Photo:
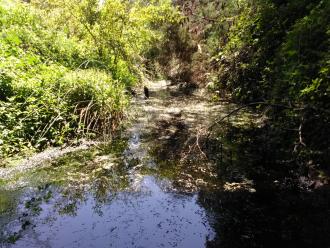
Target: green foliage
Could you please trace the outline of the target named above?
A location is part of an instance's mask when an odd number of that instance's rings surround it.
[[[329,51],[330,45],[330,19],[329,15],[330,7],[329,3],[321,1],[320,4],[313,8],[309,14],[296,22],[288,33],[283,44],[280,47],[278,60],[281,65],[279,67],[282,73],[279,73],[281,85],[277,86],[282,90],[288,91],[290,94],[288,97],[299,100],[300,98],[307,102],[313,99],[326,96],[329,92],[329,64],[326,63],[330,55]]]
[[[299,98],[310,90],[318,88],[317,78],[321,68],[326,68],[325,58],[329,52],[329,37],[327,33],[329,28],[329,18],[327,14],[329,10],[329,4],[325,1],[291,1],[287,2],[269,1],[244,1],[248,4],[235,19],[234,25],[230,29],[228,36],[229,39],[224,48],[217,56],[220,63],[219,83],[233,91],[235,98],[245,101],[279,98],[283,101],[299,101]]]
[[[142,1],[131,2],[118,0],[101,2],[92,0],[77,1],[73,0],[68,1],[58,0],[20,2],[13,0],[0,0],[0,158],[21,152],[26,149],[41,149],[53,145],[62,145],[76,138],[107,135],[114,131],[119,124],[128,105],[128,97],[124,94],[125,88],[138,82],[140,75],[141,56],[151,43],[162,38],[162,32],[155,29],[178,18],[178,13],[167,0],[153,1],[147,5]]]
[[[151,74],[153,73],[155,74],[160,71],[164,76],[173,81],[186,82],[191,82],[192,73],[191,68],[192,56],[197,49],[196,45],[191,38],[190,34],[186,28],[181,26],[180,23],[173,23],[166,27],[164,32],[165,34],[162,41],[155,43],[153,47],[146,53],[147,60],[147,68]]]
[[[280,133],[287,129],[293,130],[290,143],[292,155],[296,161],[306,167],[308,165],[317,168],[328,166],[329,154],[329,146],[328,131],[330,127],[330,96],[330,1],[320,0],[239,0],[187,1],[175,0],[185,16],[180,28],[182,30],[189,30],[188,42],[181,38],[172,40],[172,43],[179,44],[183,40],[187,44],[192,44],[199,48],[189,54],[188,70],[195,73],[189,76],[198,84],[205,86],[216,93],[215,99],[227,97],[239,103],[265,102],[266,109],[259,105],[258,111],[265,111],[269,125],[278,127]],[[166,54],[166,48],[160,51]]]

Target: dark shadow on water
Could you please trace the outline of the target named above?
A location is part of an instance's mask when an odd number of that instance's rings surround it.
[[[208,247],[305,247],[329,247],[330,239],[328,232],[330,227],[329,198],[329,188],[322,188],[311,193],[294,190],[268,190],[264,192],[257,193],[253,193],[243,190],[238,190],[234,192],[205,192],[200,194],[200,201],[206,209],[217,212],[214,227],[217,232],[216,239],[208,244]]]
[[[308,182],[308,172],[293,152],[294,148],[290,146],[294,137],[291,131],[286,131],[267,125],[258,128],[253,126],[244,129],[231,126],[224,127],[218,140],[209,141],[209,156],[217,163],[218,175],[224,181],[223,190],[210,192],[204,191],[200,193],[199,200],[205,208],[216,214],[216,220],[214,226],[217,233],[216,239],[209,243],[207,247],[307,247],[316,247],[325,248],[330,247],[330,188],[327,183],[315,188],[315,183]]]

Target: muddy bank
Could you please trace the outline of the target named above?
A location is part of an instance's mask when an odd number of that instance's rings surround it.
[[[38,153],[30,157],[23,159],[19,159],[21,160],[14,163],[16,164],[8,167],[10,168],[0,168],[0,178],[3,180],[7,180],[14,177],[19,173],[22,173],[26,171],[30,170],[48,163],[54,160],[67,154],[77,152],[82,150],[86,150],[94,146],[101,144],[101,142],[91,141],[81,141],[79,145],[69,147],[61,148],[50,148],[40,153]]]

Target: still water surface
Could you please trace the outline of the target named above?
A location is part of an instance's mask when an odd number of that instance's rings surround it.
[[[183,166],[176,158],[185,141],[202,125],[207,125],[209,120],[218,116],[224,107],[212,105],[207,101],[196,96],[190,99],[176,95],[176,91],[169,90],[169,86],[166,82],[150,85],[151,97],[148,101],[138,97],[135,101],[131,126],[115,141],[111,144],[97,146],[81,151],[74,152],[44,163],[36,168],[15,176],[15,180],[9,180],[1,185],[1,205],[0,236],[3,247],[190,247],[205,247],[207,242],[214,239],[215,233],[212,227],[213,216],[212,209],[205,210],[200,202],[199,193],[201,188],[210,188],[216,185],[216,175],[207,162],[196,159],[187,166]]]

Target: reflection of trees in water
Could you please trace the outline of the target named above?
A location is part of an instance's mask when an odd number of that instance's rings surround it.
[[[50,224],[52,220],[56,220],[56,216],[77,216],[80,207],[90,201],[95,205],[91,207],[96,215],[103,216],[102,207],[112,201],[118,192],[122,190],[127,184],[127,179],[120,177],[115,177],[115,180],[111,180],[111,177],[107,177],[104,175],[98,175],[99,180],[95,180],[95,182],[90,182],[91,186],[87,187],[83,185],[72,184],[72,181],[66,185],[57,186],[46,183],[24,193],[20,198],[25,200],[22,203],[16,202],[17,206],[17,213],[15,213],[15,219],[4,225],[5,234],[1,233],[0,238],[0,242],[15,242],[23,236],[27,230],[37,227],[41,219],[41,224],[45,221]]]
[[[200,137],[199,144],[212,164],[198,150],[190,149],[197,139],[190,126],[197,126],[205,116],[195,109],[180,111],[169,111],[164,119],[152,119],[167,109],[163,108],[150,108],[152,120],[149,124],[147,119],[143,119],[146,125],[137,125],[136,132],[138,139],[131,141],[140,144],[135,150],[129,148],[127,140],[115,141],[110,145],[68,155],[55,161],[49,169],[37,172],[47,184],[43,184],[30,193],[20,209],[20,223],[22,232],[36,224],[35,220],[47,211],[43,206],[49,204],[53,215],[76,216],[83,204],[92,204],[91,209],[99,216],[103,216],[104,206],[113,203],[113,198],[120,199],[120,211],[123,205],[132,210],[144,205],[139,201],[143,194],[152,193],[129,190],[123,194],[123,190],[130,186],[130,170],[134,170],[138,176],[152,175],[159,179],[165,178],[171,181],[169,188],[181,193],[199,191],[198,201],[208,212],[217,235],[214,240],[206,244],[211,247],[328,247],[330,237],[327,232],[330,228],[330,194],[325,185],[316,189],[301,184],[301,176],[305,170],[292,157],[292,131],[288,130],[279,131],[268,125],[259,128],[249,127],[245,124],[245,129],[223,124],[219,131],[220,135],[207,141],[204,136]],[[113,160],[106,155],[113,154],[119,159]],[[187,123],[185,115],[191,116],[192,122]],[[160,204],[155,211],[156,213],[164,205]],[[176,202],[175,198],[169,198],[170,201]],[[131,214],[135,218],[135,210]],[[182,103],[178,100],[175,104]]]
[[[199,194],[199,200],[204,207],[216,215],[214,227],[217,232],[217,238],[208,244],[209,247],[317,247],[327,247],[330,241],[328,231],[330,227],[329,210],[329,190],[325,189],[319,189],[312,193],[284,190],[270,191],[258,193],[250,193],[247,191],[241,190],[233,192],[204,192]]]
[[[189,134],[187,125],[182,121],[178,115],[177,117],[173,117],[169,120],[160,120],[157,125],[160,129],[154,130],[152,136],[158,138],[157,142],[155,142],[153,152],[154,152],[153,156],[159,160],[179,160],[184,148],[185,141],[189,138]]]
[[[10,201],[11,205],[2,210],[11,216],[1,224],[6,233],[0,232],[0,242],[14,242],[21,238],[25,232],[36,227],[42,218],[46,218],[46,221],[50,221],[58,215],[63,216],[77,216],[78,209],[89,200],[93,198],[94,207],[91,207],[97,215],[102,215],[101,207],[111,202],[118,192],[126,188],[128,184],[127,174],[120,156],[127,145],[127,140],[119,140],[107,145],[102,145],[99,147],[88,150],[71,153],[52,161],[50,165],[36,170],[26,175],[22,176],[31,183],[32,188],[26,188],[22,191],[16,190],[5,190],[5,192],[14,196],[7,199],[15,198],[15,201]],[[109,154],[118,156],[115,160]],[[9,214],[10,208],[14,209]],[[6,195],[1,193],[1,197]]]
[[[329,186],[324,185],[316,189],[309,187],[301,182],[302,170],[301,164],[292,157],[292,133],[265,125],[261,128],[249,128],[243,129],[232,127],[224,128],[221,139],[221,146],[218,141],[210,140],[209,155],[217,164],[219,177],[222,181],[240,184],[247,180],[252,180],[255,191],[250,191],[243,187],[232,190],[214,191],[202,191],[199,195],[199,202],[210,212],[215,214],[214,228],[218,232],[215,241],[207,243],[209,247],[329,247],[330,239],[328,232],[330,228],[330,193]]]
[[[196,192],[201,187],[216,187],[217,179],[216,181],[214,171],[206,157],[202,155],[201,150],[197,151],[195,146],[196,140],[196,135],[183,120],[180,115],[177,115],[168,120],[162,120],[158,122],[157,129],[153,130],[152,137],[158,137],[158,139],[149,142],[150,147],[149,154],[155,161],[156,166],[146,170],[148,174],[153,174],[158,177],[164,177],[172,180],[172,184],[178,191],[187,192]]]

